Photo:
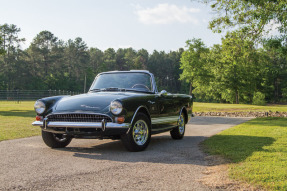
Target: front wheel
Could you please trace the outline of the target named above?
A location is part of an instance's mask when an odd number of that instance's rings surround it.
[[[44,143],[48,146],[52,148],[63,148],[65,147],[71,142],[72,138],[66,135],[61,134],[57,134],[49,132],[46,132],[42,130],[42,136]]]
[[[185,125],[184,114],[181,114],[179,117],[178,122],[178,126],[171,131],[170,132],[172,138],[175,139],[182,139],[184,137],[185,129]]]
[[[150,141],[151,135],[151,126],[150,121],[147,116],[143,113],[138,113],[135,118],[133,124],[132,122],[132,126],[127,134],[123,135],[121,138],[122,141],[127,150],[134,152],[142,151],[145,150],[148,145]]]

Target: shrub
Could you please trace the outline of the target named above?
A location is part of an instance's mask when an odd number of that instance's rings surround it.
[[[260,92],[255,92],[253,96],[252,104],[255,105],[266,105],[265,96],[266,95]]]
[[[282,96],[283,96],[282,100],[283,102],[287,102],[287,86],[286,88],[282,88]]]

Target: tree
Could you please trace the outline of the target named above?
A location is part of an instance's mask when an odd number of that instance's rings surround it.
[[[237,103],[241,102],[246,103],[252,103],[255,93],[262,93],[262,85],[263,81],[262,78],[264,71],[264,65],[259,62],[259,55],[253,41],[246,39],[243,33],[234,31],[227,34],[225,38],[222,39],[222,45],[214,45],[211,49],[206,48],[200,39],[194,39],[187,42],[188,48],[182,55],[181,60],[181,68],[183,71],[180,77],[181,80],[185,80],[190,83],[190,91],[195,93],[199,100],[210,101],[215,101]]]
[[[86,85],[85,87],[86,82],[91,83],[94,77],[93,72],[93,67],[90,63],[90,56],[88,50],[87,44],[79,37],[78,37],[74,40],[69,39],[67,43],[65,44],[64,55],[64,68],[65,66],[67,72],[66,77],[66,88],[72,89],[73,88],[77,90],[77,91],[81,91],[84,84],[84,90],[86,90]]]
[[[40,75],[43,76],[47,79],[49,74],[50,73],[52,68],[55,69],[53,65],[58,57],[57,52],[58,54],[57,48],[59,48],[61,42],[57,40],[59,39],[58,38],[54,36],[55,35],[48,31],[42,31],[34,38],[30,46],[30,53],[33,58],[34,64],[43,69],[44,73]]]
[[[95,74],[97,74],[104,71],[103,65],[104,59],[104,55],[103,51],[99,50],[101,49],[95,48],[90,48],[89,52],[90,58],[90,66],[92,67],[94,75]]]
[[[148,61],[149,59],[149,55],[148,51],[144,49],[140,49],[137,53],[137,57],[135,58],[134,69],[142,69],[146,70],[147,68]]]
[[[233,32],[227,33],[226,38],[222,39],[222,43],[221,62],[224,65],[218,73],[221,82],[225,91],[223,93],[224,98],[230,102],[235,102],[237,105],[239,102],[239,98],[244,99],[244,92],[249,97],[249,101],[252,102],[253,93],[256,89],[257,76],[261,73],[260,72],[256,55],[256,50],[254,46],[254,42],[246,39],[242,33],[237,32]]]
[[[222,46],[218,44],[217,44],[210,48],[207,56],[205,65],[208,66],[208,71],[209,69],[208,75],[204,81],[202,79],[201,83],[199,83],[197,88],[195,88],[193,92],[196,95],[196,99],[200,101],[216,101],[225,102],[226,100],[222,98],[222,94],[225,90],[221,78],[220,73],[223,72],[224,64],[222,60]]]
[[[186,45],[188,49],[182,53],[180,68],[183,70],[181,75],[180,76],[180,80],[184,80],[188,83],[190,84],[190,90],[189,92],[191,96],[193,88],[194,87],[195,87],[200,83],[207,80],[208,74],[208,67],[206,64],[206,56],[209,51],[209,50],[204,44],[201,39],[193,39],[188,41],[187,40]]]
[[[165,81],[166,71],[164,68],[166,67],[166,53],[163,51],[158,51],[154,50],[152,54],[150,56],[148,62],[147,69],[154,74],[157,84],[159,90],[163,89],[167,89],[164,82]]]
[[[259,39],[263,34],[268,32],[268,25],[272,25],[277,26],[278,30],[283,34],[287,32],[287,11],[286,0],[204,0],[205,3],[210,3],[213,10],[217,13],[217,17],[211,21],[210,20],[209,26],[213,31],[218,32],[230,28],[234,28],[248,35],[249,38],[254,39]]]
[[[68,41],[65,46],[65,50],[66,64],[68,66],[69,76],[72,77],[76,77],[76,80],[79,80],[81,76],[88,67],[89,57],[88,52],[88,48],[85,42],[79,37],[77,37],[74,41],[70,39]]]
[[[0,56],[2,53],[3,55],[5,51],[4,50],[3,44],[3,40],[1,36],[0,37]],[[0,29],[1,31],[1,27],[0,25]]]
[[[24,38],[20,38],[19,39],[18,34],[21,30],[16,25],[10,24],[12,25],[5,24],[1,26],[0,27],[0,36],[2,39],[1,48],[1,52],[3,53],[0,58],[0,76],[6,85],[7,90],[8,89],[12,89],[16,88],[16,80],[20,78],[17,77],[18,69],[18,63],[20,55],[22,52],[20,48],[22,42],[26,41],[25,40]]]
[[[263,85],[262,90],[266,95],[269,102],[271,101],[278,102],[283,99],[287,100],[287,44],[284,44],[284,39],[280,38],[272,38],[270,39],[266,39],[263,44],[263,49],[259,52],[261,53],[260,60],[264,65],[264,74],[262,75],[263,81]]]
[[[114,49],[112,48],[108,48],[108,49],[104,51],[104,65],[103,70],[105,71],[109,71],[116,70],[116,53]]]
[[[164,79],[166,83],[165,85],[170,92],[180,92],[182,87],[181,88],[182,84],[179,80],[181,72],[183,71],[180,69],[180,62],[181,56],[184,51],[182,48],[177,51],[170,51],[166,56],[165,63],[166,61],[164,69],[162,70],[165,74],[165,75]],[[183,85],[185,84],[184,82]]]
[[[126,49],[126,51],[124,57],[126,63],[125,65],[126,67],[122,69],[126,70],[133,69],[137,69],[135,65],[135,62],[137,54],[135,50],[131,48],[130,48]]]
[[[127,63],[127,59],[126,59],[125,55],[127,51],[126,49],[120,48],[116,51],[116,53],[115,57],[116,61],[115,70],[119,70],[122,71],[127,69],[128,67]]]

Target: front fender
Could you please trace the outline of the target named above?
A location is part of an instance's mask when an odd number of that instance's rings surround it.
[[[39,101],[41,101],[46,105],[46,109],[44,113],[42,114],[41,115],[41,116],[45,116],[53,111],[54,107],[55,107],[56,103],[65,97],[70,97],[68,96],[51,96],[53,97],[48,97],[39,99]]]
[[[144,114],[145,112],[150,119],[150,116],[149,111],[147,106],[147,102],[146,100],[141,98],[136,98],[138,99],[131,99],[123,101],[122,100],[123,105],[125,112],[124,110],[125,117],[125,121],[132,124],[133,120],[138,112],[144,110]]]

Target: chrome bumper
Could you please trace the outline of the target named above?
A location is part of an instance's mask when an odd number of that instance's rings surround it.
[[[45,129],[47,127],[52,128],[56,127],[54,128],[88,128],[103,129],[116,129],[114,128],[121,129],[128,129],[132,126],[131,125],[130,123],[125,123],[121,124],[108,122],[104,124],[102,123],[96,122],[98,123],[86,122],[47,122],[45,125],[43,121],[36,121],[31,124],[34,126],[39,126],[44,128]],[[103,128],[103,124],[105,127]]]

